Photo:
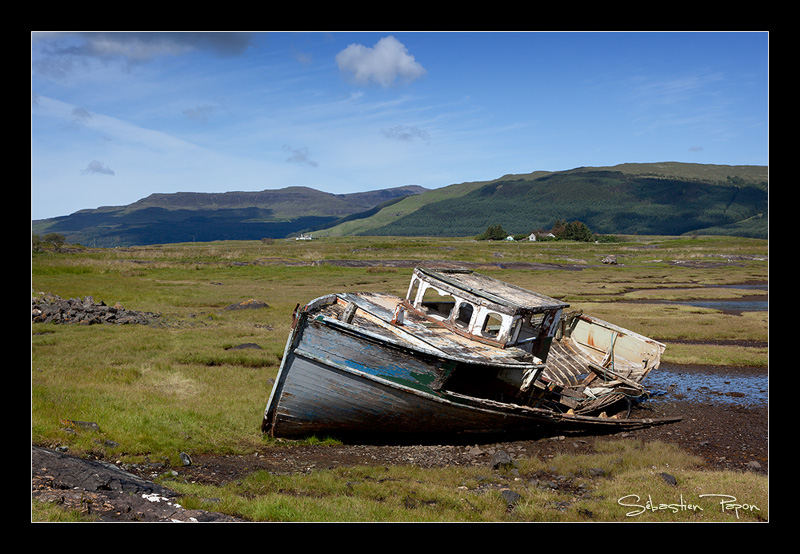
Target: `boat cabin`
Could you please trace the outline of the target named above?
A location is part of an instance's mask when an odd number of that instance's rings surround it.
[[[470,338],[502,347],[516,346],[545,361],[551,340],[555,334],[561,318],[561,312],[568,304],[468,270],[438,270],[415,268],[406,298],[406,305],[429,319]]]

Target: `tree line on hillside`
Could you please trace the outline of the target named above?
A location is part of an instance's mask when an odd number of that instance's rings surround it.
[[[501,223],[509,234],[517,235],[531,229],[544,228],[557,218],[582,221],[599,235],[677,235],[711,229],[730,230],[741,229],[741,222],[760,216],[764,218],[749,223],[752,228],[746,236],[765,237],[767,228],[768,194],[766,189],[755,184],[740,184],[734,179],[727,185],[685,180],[648,177],[605,171],[589,171],[580,173],[556,174],[532,180],[507,180],[490,183],[460,197],[430,203],[411,213],[384,226],[366,231],[362,234],[387,236],[475,236],[492,224]]]
[[[66,242],[64,235],[57,233],[50,233],[43,235],[32,233],[32,239],[31,244],[32,252],[40,252],[48,244],[55,252],[59,252],[60,250]]]
[[[476,237],[477,240],[524,240],[529,239],[532,235],[535,236],[535,240],[567,240],[583,242],[592,242],[598,237],[591,231],[587,225],[579,221],[567,222],[563,220],[557,220],[550,231],[540,230],[526,234],[518,235],[511,235],[504,230],[501,224],[490,225],[484,232]]]

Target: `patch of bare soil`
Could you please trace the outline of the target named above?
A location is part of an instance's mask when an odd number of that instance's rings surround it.
[[[408,441],[382,444],[352,442],[335,446],[273,446],[251,456],[203,457],[193,461],[192,465],[180,469],[180,473],[191,479],[212,484],[221,484],[258,470],[280,473],[303,472],[344,466],[409,464],[424,467],[488,465],[495,451],[505,451],[514,458],[535,457],[546,459],[559,454],[591,453],[598,438],[627,439],[673,443],[704,460],[708,469],[768,472],[768,411],[766,406],[758,407],[710,403],[704,405],[678,400],[644,402],[632,411],[631,417],[683,417],[679,422],[602,435],[577,432],[566,433],[555,431],[546,434],[508,436],[490,435],[461,436],[442,441],[421,439],[412,444]]]

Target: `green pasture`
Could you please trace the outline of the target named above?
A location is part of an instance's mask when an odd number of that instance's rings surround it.
[[[411,260],[431,267],[441,260],[469,262],[477,271],[569,302],[571,306],[667,343],[664,362],[724,365],[768,366],[768,312],[755,312],[733,315],[671,303],[683,299],[733,298],[751,293],[729,285],[768,281],[768,242],[759,240],[722,237],[637,237],[605,244],[550,242],[491,242],[462,239],[367,237],[184,244],[110,249],[72,249],[58,253],[50,251],[32,254],[32,295],[47,293],[67,298],[91,296],[108,304],[120,303],[125,309],[160,313],[156,325],[70,325],[32,324],[31,355],[31,410],[32,442],[50,447],[67,447],[71,453],[128,461],[162,461],[179,466],[179,452],[245,455],[272,445],[258,428],[279,365],[295,306],[332,291],[375,290],[405,295],[412,268],[392,268],[392,260]],[[247,491],[186,492],[187,496],[230,496],[230,512],[252,514],[253,519],[292,520],[346,519],[348,513],[361,520],[394,520],[399,517],[391,505],[378,510],[373,501],[355,511],[345,503],[330,514],[295,503],[262,516],[263,506],[241,506],[241,499],[283,488],[268,482],[262,485],[250,479],[236,486]],[[448,491],[439,505],[453,506],[444,512],[417,512],[421,520],[469,520],[462,500]],[[477,520],[503,518],[503,513],[474,500]],[[269,304],[265,309],[232,310],[227,307],[253,298]],[[370,267],[338,267],[333,260],[371,261]],[[95,422],[100,427],[92,432],[68,424],[72,421]],[[513,262],[544,264],[533,269],[513,269]],[[475,480],[469,474],[440,479]],[[260,349],[233,349],[254,342]],[[602,263],[610,255],[616,256],[617,264]],[[294,496],[315,503],[300,491]],[[422,481],[439,478],[431,471]],[[351,476],[325,476],[334,481]],[[264,493],[268,504],[275,492]],[[377,493],[365,489],[366,499]]]

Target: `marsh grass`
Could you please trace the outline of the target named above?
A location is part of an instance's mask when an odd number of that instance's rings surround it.
[[[486,467],[457,467],[426,469],[410,466],[363,466],[311,471],[286,475],[259,472],[221,487],[213,487],[178,481],[168,481],[169,486],[182,494],[181,504],[187,508],[219,511],[251,521],[340,522],[486,522],[587,521],[624,522],[763,521],[768,519],[767,477],[737,472],[716,473],[702,470],[702,462],[671,445],[628,440],[596,441],[596,452],[583,455],[561,455],[549,460],[521,458],[516,469],[492,470]],[[737,510],[720,508],[720,495],[748,507]],[[519,496],[512,502],[503,496],[503,491],[511,491]],[[669,484],[663,476],[665,472],[676,479],[676,485]],[[554,489],[549,483],[559,479],[560,485]],[[697,506],[674,509],[680,503]]]
[[[736,368],[741,367],[768,368],[769,351],[768,347],[755,347],[724,345],[707,345],[672,343],[670,347],[670,354],[663,357],[664,361],[673,364],[683,365],[716,366]]]
[[[642,237],[618,244],[537,243],[490,243],[466,239],[362,238],[295,241],[207,243],[33,254],[32,259],[32,290],[69,298],[90,296],[128,309],[161,313],[156,325],[102,326],[32,324],[31,353],[31,408],[32,442],[48,446],[66,446],[73,454],[132,461],[147,459],[179,464],[178,453],[248,454],[272,444],[260,432],[261,419],[283,352],[295,306],[333,291],[377,290],[404,296],[412,269],[384,266],[349,268],[309,262],[337,259],[380,260],[459,260],[480,264],[481,272],[569,302],[574,307],[668,343],[664,360],[678,363],[766,365],[767,348],[700,346],[703,340],[768,340],[768,314],[763,312],[731,316],[718,312],[673,305],[639,303],[637,296],[646,295],[649,302],[674,298],[676,290],[695,294],[699,285],[719,285],[768,280],[768,262],[758,259],[719,266],[725,252],[766,256],[767,242],[723,237],[703,239]],[[349,488],[320,497],[299,488],[294,494],[265,493],[264,506],[245,508],[247,495],[229,494],[237,510],[262,510],[254,519],[283,520],[302,518],[332,520],[350,512],[358,520],[391,520],[410,512],[418,519],[491,520],[505,517],[505,504],[491,495],[467,494],[452,483],[477,479],[474,474],[433,470],[410,478],[410,470],[397,483],[390,478],[377,487],[377,474],[358,474]],[[528,270],[498,269],[497,262],[522,261],[563,264],[565,259],[584,260],[581,270]],[[265,301],[269,307],[255,310],[227,310],[227,306],[250,299]],[[623,264],[606,267],[599,261],[608,254],[619,254]],[[708,261],[708,266],[693,267],[669,263],[677,259]],[[96,430],[71,425],[70,421],[95,422]],[[543,510],[530,518],[556,516],[552,510]],[[382,502],[370,487],[389,492]],[[349,478],[334,472],[327,477],[333,482]],[[258,345],[257,350],[232,348],[245,343]],[[329,515],[333,499],[340,506]]]
[[[235,452],[260,445],[257,417],[241,407],[264,403],[268,392],[268,377],[276,374],[279,361],[275,348],[262,350],[226,351],[223,346],[237,341],[215,327],[167,329],[144,326],[127,327],[43,326],[53,330],[33,337],[32,396],[32,427],[35,440],[49,444],[69,444],[72,451],[103,453],[107,455],[148,455],[177,461],[176,455],[182,450]],[[100,431],[77,430],[64,424],[64,420],[97,422]]]
[[[31,522],[38,522],[63,523],[85,523],[99,521],[94,515],[83,513],[79,510],[69,509],[65,509],[53,502],[43,502],[31,499]]]
[[[678,522],[712,522],[767,521],[769,507],[768,480],[766,476],[744,472],[705,472],[701,461],[679,450],[675,445],[660,443],[644,443],[637,441],[611,441],[600,443],[600,454],[586,457],[580,456],[570,457],[568,464],[573,467],[585,467],[586,463],[600,463],[608,476],[598,480],[592,498],[575,504],[576,515],[604,521]],[[596,502],[597,498],[613,501]]]
[[[501,521],[506,507],[499,495],[470,495],[468,490],[483,479],[479,470],[453,470],[423,469],[409,466],[375,467],[358,466],[282,476],[261,472],[222,489],[172,484],[188,494],[181,501],[184,506],[208,509],[212,505],[253,521],[367,522],[372,521],[415,522],[466,521]],[[219,500],[212,502],[196,500],[210,495]]]

